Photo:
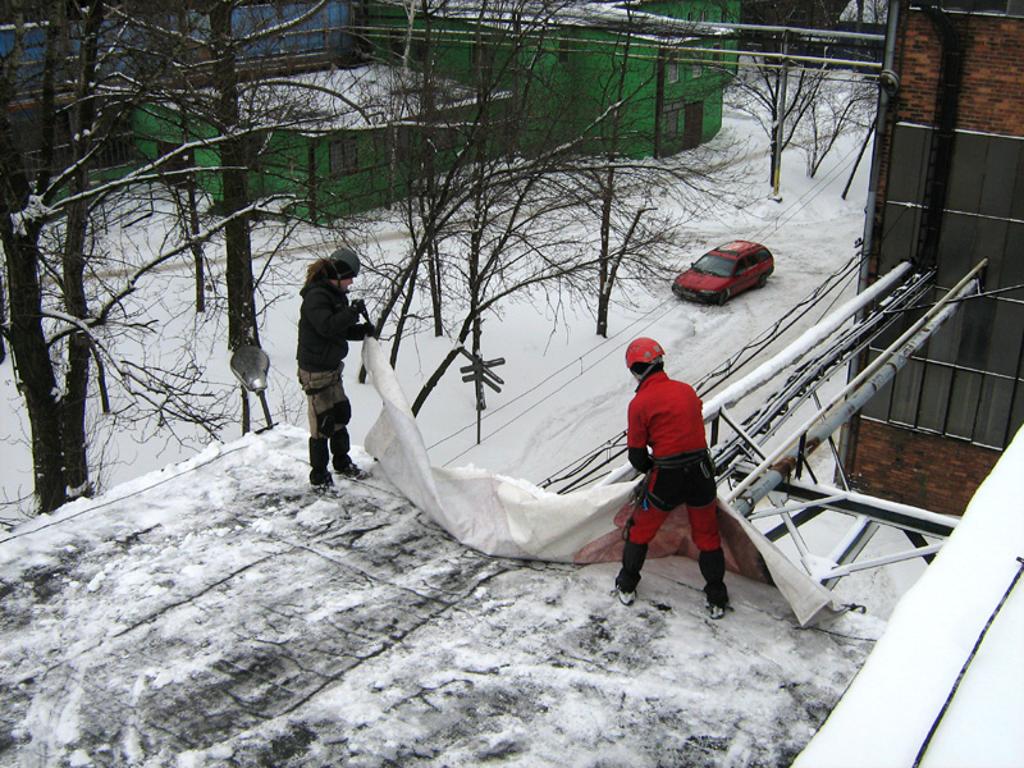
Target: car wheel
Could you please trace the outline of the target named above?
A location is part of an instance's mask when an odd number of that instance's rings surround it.
[[[721,307],[729,298],[731,294],[729,289],[725,289],[720,293],[716,296],[716,304]]]
[[[757,284],[757,288],[762,288],[766,285],[768,278],[768,273],[763,273],[759,278]]]

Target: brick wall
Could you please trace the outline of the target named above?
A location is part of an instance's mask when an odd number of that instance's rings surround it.
[[[1024,89],[1021,85],[1022,54],[1024,47],[1024,19],[994,16],[977,16],[951,13],[947,15],[957,30],[964,53],[961,89],[958,110],[958,129],[1018,136],[1024,135]],[[922,12],[903,8],[894,65],[900,77],[900,92],[888,110],[886,132],[879,140],[880,157],[878,195],[885,199],[892,128],[896,121],[934,125],[937,102],[936,90],[941,57],[941,36],[931,20]],[[881,235],[876,229],[876,239]]]
[[[956,28],[964,53],[957,128],[1016,136],[1024,135],[1024,90],[1021,86],[1022,51],[1024,47],[1024,19],[1007,17],[949,13],[948,17]],[[904,16],[902,45],[897,49],[897,63],[901,84],[896,118],[905,121],[933,124],[935,120],[936,92],[941,55],[941,37],[930,19],[920,11],[911,11]]]
[[[914,432],[878,422],[858,418],[856,426],[857,438],[852,460],[847,467],[853,485],[859,491],[883,498],[924,508],[931,511],[958,515],[963,512],[975,491],[991,470],[1001,454],[997,451],[978,447],[962,441]]]
[[[850,455],[846,465],[858,489],[877,496],[951,514],[960,514],[1001,454],[997,451],[980,448],[963,441],[924,434],[877,422],[858,419],[851,426]],[[950,13],[946,15],[957,31],[963,51],[963,66],[956,129],[1012,136],[1024,136],[1024,87],[1020,84],[1024,63],[1024,19],[1007,17]],[[889,110],[886,129],[879,142],[880,162],[879,203],[875,213],[875,249],[880,238],[879,215],[884,206],[893,124],[898,121],[934,125],[936,120],[938,73],[941,61],[941,34],[925,13],[903,7],[894,65],[900,77],[900,91]],[[878,252],[871,254],[873,269]]]

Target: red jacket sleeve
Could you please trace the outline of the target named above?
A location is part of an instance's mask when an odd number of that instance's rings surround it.
[[[627,436],[627,448],[645,448],[648,444],[648,434],[645,414],[642,401],[640,397],[634,397],[629,404],[627,414],[628,419]]]

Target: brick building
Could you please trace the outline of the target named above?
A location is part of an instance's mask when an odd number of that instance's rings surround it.
[[[940,3],[891,3],[891,40],[887,64],[893,73],[876,154],[876,200],[865,238],[870,258],[866,282],[908,259],[936,270],[934,296],[942,295],[982,258],[987,258],[982,297],[965,301],[956,314],[848,427],[846,462],[857,486],[869,493],[943,512],[959,514],[1024,420],[1024,209],[1024,3],[1019,0],[945,0]],[[867,353],[876,354],[916,318],[905,317]]]

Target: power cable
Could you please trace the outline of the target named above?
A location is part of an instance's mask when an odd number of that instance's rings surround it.
[[[606,353],[588,365],[584,365],[584,359],[596,351],[609,344],[651,314],[659,310],[662,304],[658,304],[611,336],[602,340],[581,355],[575,358],[528,389],[489,412],[488,417],[497,413],[514,404],[523,398],[534,392],[546,383],[567,370],[579,364],[580,372],[575,378],[579,377],[612,354],[615,350]],[[428,450],[433,448],[474,427],[476,424],[469,424],[428,446]],[[449,460],[445,465],[467,452],[463,452]],[[553,395],[549,395],[538,402],[544,402]],[[505,423],[496,432],[511,422]]]
[[[707,390],[706,385],[717,375],[718,380],[711,388],[729,377],[733,372],[774,341],[793,322],[789,320],[795,312],[806,305],[808,306],[795,320],[803,316],[825,296],[848,279],[859,265],[862,255],[859,251],[842,267],[830,276],[807,297],[793,307],[755,340],[749,343],[717,370],[706,375],[697,384],[698,391]],[[564,473],[571,467],[583,468],[590,464],[597,455],[617,445],[624,436],[624,432],[607,441],[596,451],[585,455],[567,465],[541,483],[542,487],[568,478]],[[827,174],[792,204],[783,215],[789,214],[791,219],[820,194],[822,190],[834,174]],[[761,237],[763,232],[774,231],[767,226],[754,236]],[[739,359],[747,352],[751,353],[741,363]],[[853,153],[852,149],[843,156],[843,161]],[[834,172],[847,169],[839,168],[840,162]],[[778,229],[779,224],[775,224],[773,229]],[[835,284],[828,285],[835,279]],[[592,469],[588,475],[597,470]]]

